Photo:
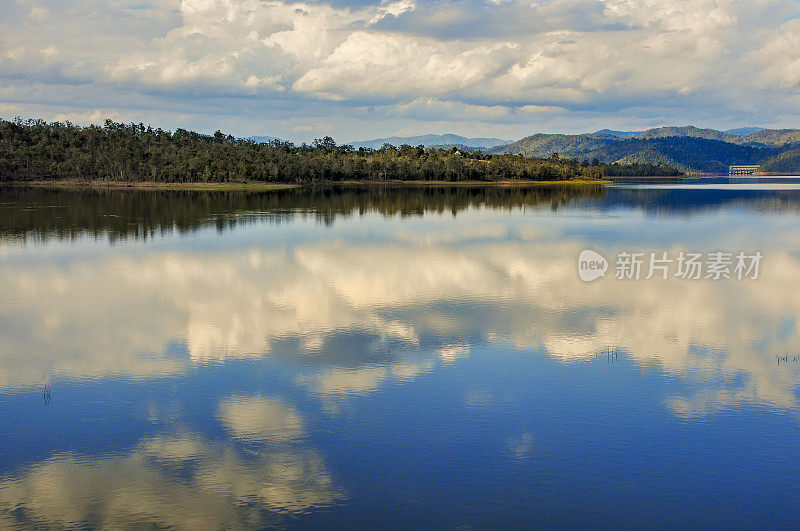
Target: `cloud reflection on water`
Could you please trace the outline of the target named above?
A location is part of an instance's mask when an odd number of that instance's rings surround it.
[[[274,356],[284,359],[312,360],[317,369],[300,373],[297,378],[321,394],[345,394],[375,389],[383,379],[413,376],[435,362],[457,357],[452,344],[500,342],[524,349],[540,349],[563,362],[586,359],[608,347],[617,347],[643,367],[655,362],[666,372],[687,377],[726,377],[746,375],[740,388],[713,391],[698,398],[674,398],[667,402],[680,415],[700,414],[745,400],[783,408],[797,408],[795,370],[775,367],[776,356],[800,351],[797,334],[780,331],[800,313],[800,295],[786,288],[800,273],[800,260],[778,245],[766,252],[761,280],[737,282],[655,280],[624,283],[610,278],[586,285],[577,278],[574,262],[585,242],[541,236],[529,241],[507,241],[490,218],[492,238],[464,236],[446,244],[435,238],[436,230],[410,243],[407,234],[374,242],[340,239],[280,248],[251,248],[215,253],[158,252],[116,256],[59,267],[6,264],[1,274],[2,320],[13,325],[0,337],[1,385],[6,388],[37,386],[44,374],[74,378],[132,377],[147,378],[179,373],[194,363],[219,362],[232,358]],[[187,357],[167,355],[168,344],[184,345]],[[478,223],[469,234],[488,234]],[[396,343],[395,354],[384,354]],[[600,249],[611,256],[615,248]]]
[[[58,454],[0,479],[0,516],[23,525],[43,525],[49,527],[136,527],[153,525],[184,528],[242,528],[278,524],[280,513],[295,513],[326,506],[344,498],[344,493],[335,486],[320,456],[312,449],[259,449],[246,455],[232,447],[191,434],[160,436],[143,440],[132,450],[119,454],[92,456],[69,453]]]

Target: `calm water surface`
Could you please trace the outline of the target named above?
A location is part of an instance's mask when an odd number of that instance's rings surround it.
[[[669,184],[622,185],[601,190],[549,189],[348,189],[265,193],[60,192],[0,188],[0,527],[142,526],[199,528],[292,527],[629,526],[797,527],[800,522],[800,331],[800,190],[788,180]],[[578,279],[577,256],[588,247],[612,259],[620,252],[759,251],[764,255],[759,280],[615,280],[613,262],[606,277],[587,284]]]

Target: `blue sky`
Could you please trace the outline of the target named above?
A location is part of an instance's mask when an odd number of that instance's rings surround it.
[[[340,142],[387,136],[450,132],[470,136],[493,136],[512,139],[536,132],[582,132],[604,128],[629,129],[688,124],[719,128],[753,125],[776,127],[800,127],[800,2],[793,0],[550,0],[546,1],[416,0],[301,2],[285,0],[60,0],[45,2],[0,0],[0,115],[101,123],[105,118],[148,123],[170,129],[182,127],[211,132],[218,128],[236,135],[271,135],[303,142],[329,133]]]

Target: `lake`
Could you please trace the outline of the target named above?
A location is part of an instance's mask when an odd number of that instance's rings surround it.
[[[289,527],[797,527],[800,522],[800,330],[800,180],[775,179],[627,183],[601,188],[553,187],[331,188],[264,193],[42,190],[0,187],[0,527],[163,527],[196,528]],[[578,260],[590,250],[591,272]],[[692,255],[699,274],[685,274]]]

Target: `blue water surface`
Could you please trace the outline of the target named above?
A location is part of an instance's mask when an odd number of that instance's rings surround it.
[[[90,527],[262,528],[267,527],[630,527],[797,528],[800,511],[799,419],[800,193],[788,179],[619,184],[601,189],[339,189],[255,194],[55,191],[0,189],[0,527]],[[614,277],[619,252],[677,254],[687,252],[762,253],[758,278],[686,280],[678,277],[623,280]],[[589,283],[579,278],[578,255],[590,248],[609,260],[607,275]]]

